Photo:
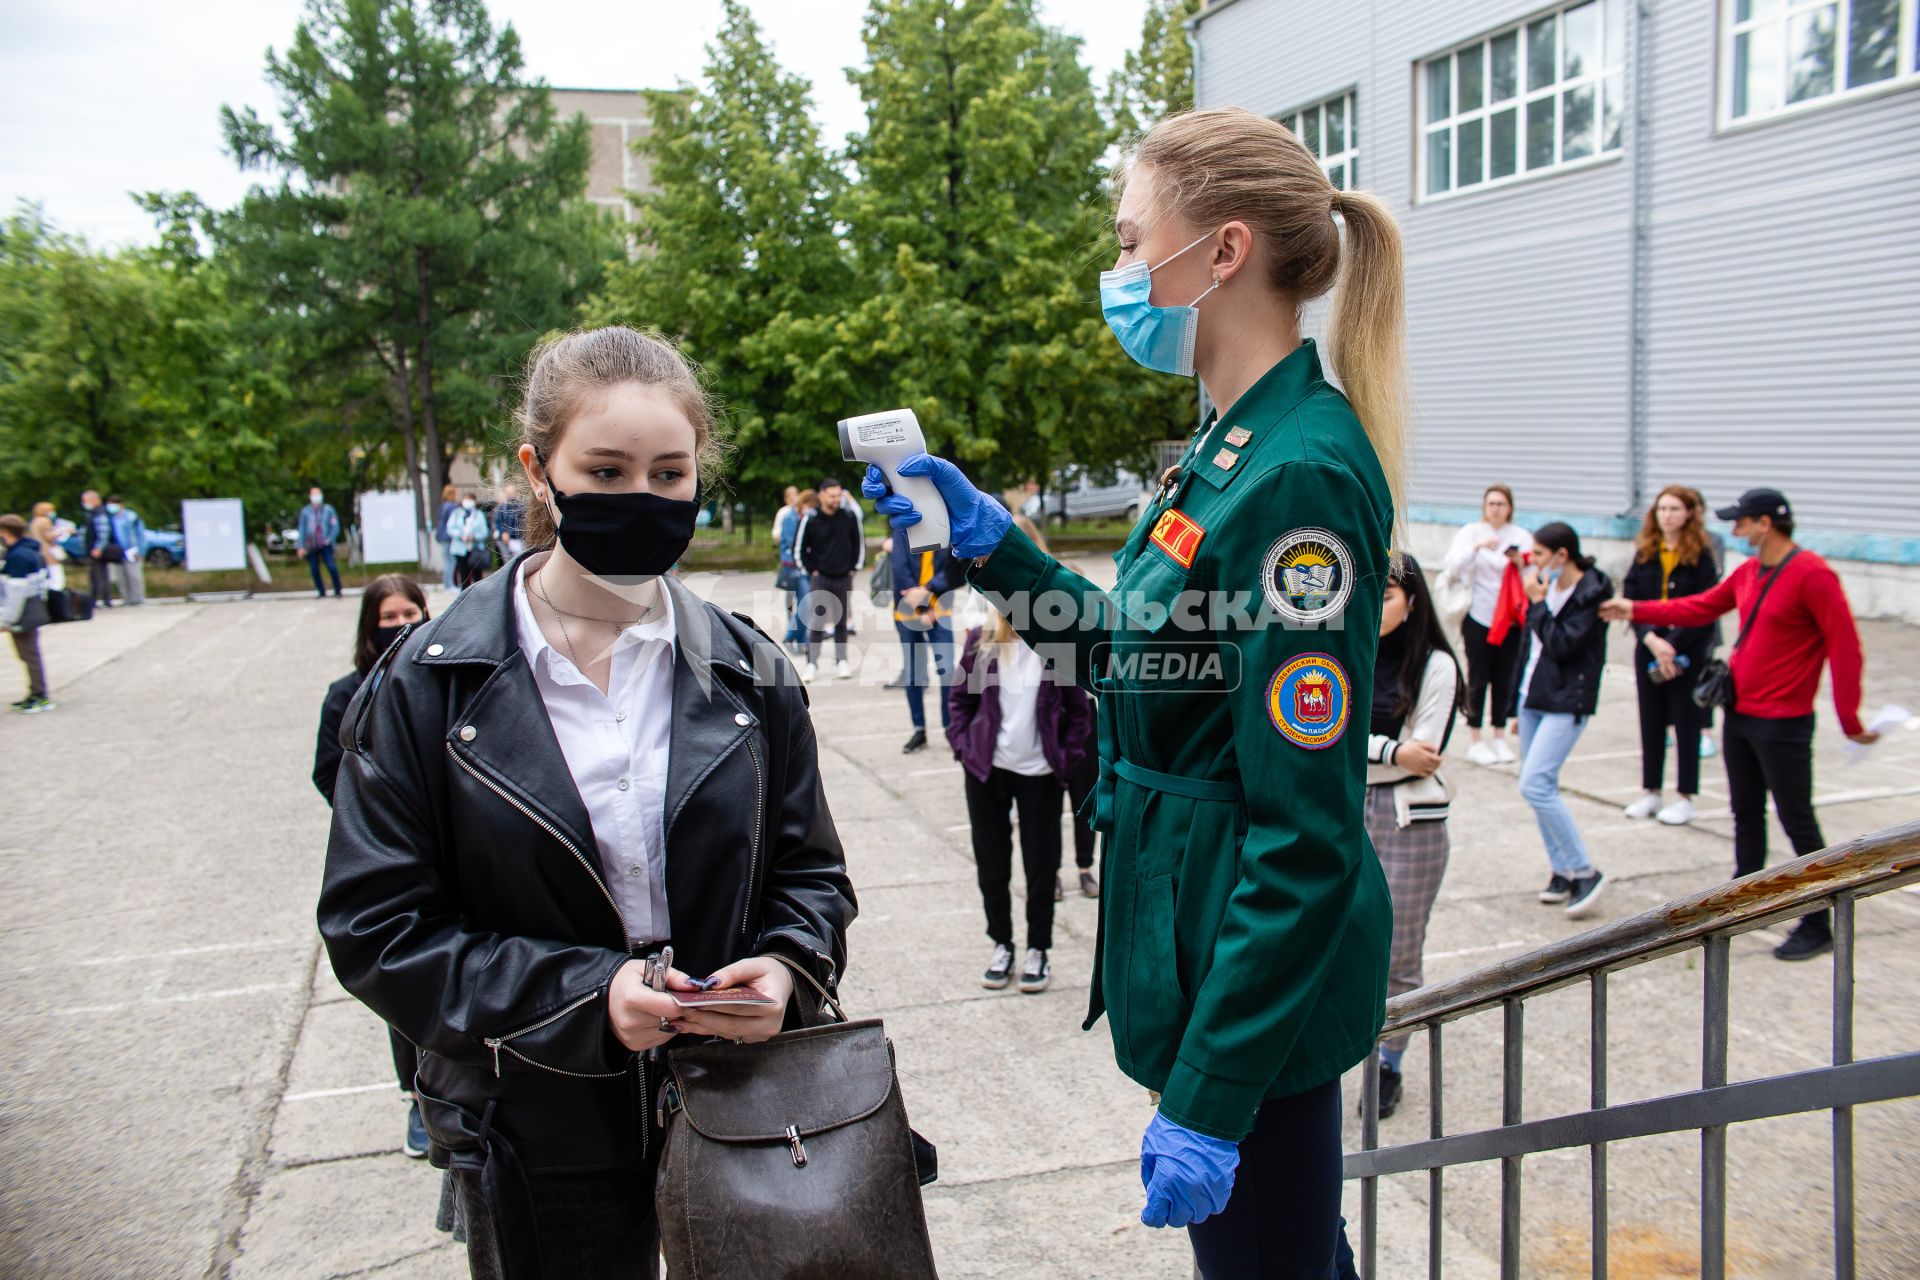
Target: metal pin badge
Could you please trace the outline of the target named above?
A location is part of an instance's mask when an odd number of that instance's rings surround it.
[[[1245,446],[1252,438],[1252,433],[1243,427],[1233,427],[1225,435],[1226,443],[1237,448]]]
[[[1240,455],[1222,447],[1214,457],[1213,462],[1215,466],[1224,470],[1231,470],[1239,459]]]

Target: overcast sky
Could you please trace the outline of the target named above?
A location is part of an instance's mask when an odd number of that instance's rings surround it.
[[[303,7],[299,0],[196,0],[188,5],[136,0],[0,0],[0,212],[10,213],[21,199],[41,203],[51,221],[99,246],[153,240],[153,227],[126,193],[153,189],[193,190],[216,208],[234,203],[254,177],[240,173],[223,151],[218,114],[221,104],[250,105],[277,122],[277,106],[262,75],[266,48],[285,49]],[[528,70],[557,87],[663,88],[698,76],[721,17],[719,0],[492,0],[490,13],[520,31]],[[860,24],[865,0],[750,0],[750,6],[783,66],[812,80],[817,117],[832,143],[865,125],[861,103],[842,70],[861,61]],[[1083,56],[1100,84],[1137,39],[1146,0],[1042,0],[1046,20],[1085,40]]]

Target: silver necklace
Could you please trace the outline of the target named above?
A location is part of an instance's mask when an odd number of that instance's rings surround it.
[[[533,585],[536,592],[545,604],[554,614],[560,626],[571,659],[578,669],[584,670],[576,647],[572,639],[565,619],[572,617],[576,620],[594,622],[613,627],[616,638],[626,628],[635,624],[639,619],[630,622],[569,613],[553,603],[544,586],[544,566],[536,571],[533,575]]]

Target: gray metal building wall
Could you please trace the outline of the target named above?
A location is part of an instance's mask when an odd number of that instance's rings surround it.
[[[1648,354],[1642,498],[1673,479],[1722,495],[1773,482],[1793,495],[1804,525],[1897,547],[1869,558],[1920,559],[1907,544],[1920,530],[1920,233],[1920,91],[1897,93],[1726,133],[1715,132],[1716,7],[1693,0],[1656,0],[1644,38],[1649,108],[1644,177],[1650,240],[1643,311]],[[1198,24],[1199,102],[1279,114],[1350,88],[1356,91],[1362,186],[1390,200],[1401,218],[1407,245],[1410,363],[1418,446],[1411,496],[1415,509],[1475,506],[1484,483],[1500,478],[1515,486],[1522,508],[1608,518],[1629,505],[1629,174],[1634,138],[1619,159],[1445,200],[1413,204],[1416,66],[1422,58],[1540,11],[1526,0],[1437,0],[1417,5],[1346,0],[1229,0]]]

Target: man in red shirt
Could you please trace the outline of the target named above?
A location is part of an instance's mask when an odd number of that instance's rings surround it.
[[[1754,555],[1709,591],[1666,601],[1611,600],[1600,606],[1603,619],[1659,625],[1702,626],[1735,609],[1747,632],[1728,657],[1736,699],[1726,717],[1723,744],[1734,827],[1736,877],[1764,867],[1767,851],[1766,799],[1768,794],[1798,856],[1826,847],[1813,805],[1813,707],[1823,661],[1831,665],[1834,705],[1843,731],[1855,742],[1874,742],[1859,720],[1863,658],[1857,629],[1839,578],[1821,557],[1794,544],[1791,505],[1776,489],[1754,489],[1714,513],[1750,544]],[[1773,954],[1784,960],[1807,960],[1832,949],[1827,911],[1807,915]],[[1756,603],[1770,582],[1772,586],[1756,616]]]

